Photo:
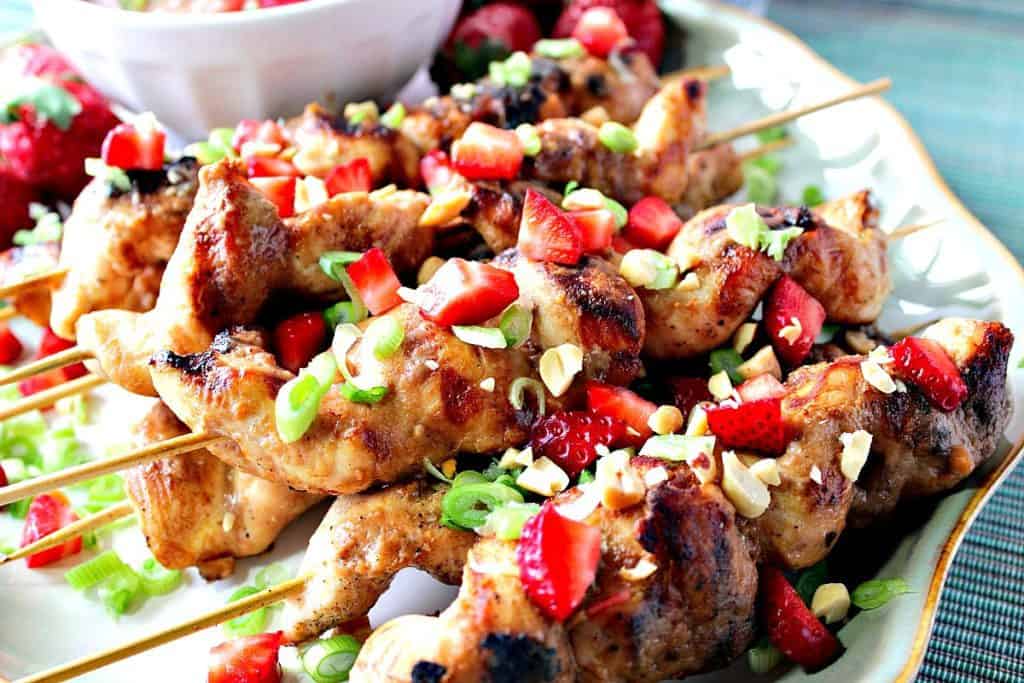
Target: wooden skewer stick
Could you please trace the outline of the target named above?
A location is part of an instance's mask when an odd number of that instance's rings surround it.
[[[943,222],[945,218],[940,218],[929,222],[899,227],[887,234],[887,241],[897,241],[923,230],[930,228]]]
[[[892,81],[888,78],[882,78],[854,89],[842,95],[824,100],[820,102],[789,111],[775,113],[729,130],[711,134],[707,136],[697,149],[706,149],[765,129],[784,124],[806,115],[850,101],[883,92],[891,87]]]
[[[28,545],[18,549],[8,555],[0,557],[0,566],[58,545],[115,521],[134,514],[134,509],[130,501],[124,501],[113,506],[94,514],[74,522]]]
[[[766,155],[789,147],[795,144],[792,138],[785,138],[783,139],[774,141],[767,143],[743,153],[739,157],[741,162],[747,161],[753,159],[759,158]]]
[[[682,69],[664,75],[661,79],[663,83],[668,83],[685,78],[692,78],[705,81],[710,81],[725,77],[731,73],[730,67],[726,65],[712,65],[710,66],[701,66]]]
[[[88,350],[75,346],[56,353],[15,369],[0,378],[0,385],[4,385],[19,381],[46,372],[87,360],[93,358],[93,354]]]
[[[20,281],[6,286],[0,287],[0,298],[6,298],[14,296],[28,290],[49,284],[52,280],[64,277],[68,271],[66,268],[58,268],[31,275]]]
[[[213,626],[217,625],[288,598],[302,591],[311,575],[303,575],[266,589],[253,595],[229,604],[180,624],[134,640],[122,645],[80,658],[71,662],[19,679],[16,683],[56,683],[68,680]]]
[[[18,315],[18,311],[14,306],[8,305],[0,309],[0,322],[6,321],[12,319]]]
[[[0,505],[5,505],[14,501],[32,496],[147,462],[161,458],[182,454],[209,446],[223,437],[202,433],[192,433],[175,437],[145,446],[121,455],[90,462],[45,476],[38,477],[0,488]]]
[[[89,374],[39,392],[7,406],[0,408],[0,421],[35,410],[49,407],[64,398],[87,392],[94,388],[106,383],[106,379],[94,374]]]

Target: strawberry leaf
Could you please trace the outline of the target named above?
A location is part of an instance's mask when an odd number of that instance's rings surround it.
[[[23,106],[30,106],[40,120],[51,121],[61,130],[68,130],[74,117],[81,112],[81,104],[66,90],[59,86],[31,79],[20,93],[3,103],[0,113],[0,123],[10,123],[19,119],[19,109]]]

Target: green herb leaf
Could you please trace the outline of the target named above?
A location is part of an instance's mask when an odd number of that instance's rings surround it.
[[[722,371],[726,371],[734,385],[744,382],[744,377],[737,369],[744,361],[741,355],[735,349],[719,349],[711,352],[709,358],[710,366],[712,374],[716,374]]]
[[[349,381],[339,385],[339,391],[344,398],[354,403],[373,404],[380,402],[388,392],[388,387],[384,386],[378,386],[367,389],[360,389]]]
[[[467,80],[476,80],[487,74],[489,66],[492,62],[502,61],[512,53],[503,42],[488,38],[475,47],[469,45],[463,42],[457,42],[454,47],[453,58],[456,66]]]
[[[804,232],[802,228],[796,227],[774,230],[770,230],[764,234],[762,244],[762,249],[772,258],[777,261],[783,261],[785,251],[790,241],[801,235]]]
[[[24,105],[31,106],[37,118],[50,121],[61,130],[68,131],[74,118],[82,109],[81,104],[65,89],[57,85],[46,83],[38,79],[26,79],[24,88],[12,98],[5,102],[0,113],[0,122],[9,123],[18,120],[19,108]]]
[[[788,138],[788,132],[784,127],[780,126],[769,128],[757,132],[756,136],[759,142],[764,143],[768,143],[782,140]]]
[[[891,579],[876,579],[867,581],[859,585],[851,595],[851,602],[857,607],[863,610],[871,610],[881,607],[897,596],[912,592],[908,583],[903,578],[895,578]]]
[[[818,588],[827,581],[828,571],[826,560],[823,560],[801,572],[796,581],[794,587],[797,592],[801,597],[806,605],[810,606],[814,595]]]
[[[805,187],[802,194],[802,204],[809,207],[814,207],[822,204],[825,200],[825,198],[821,188],[815,185],[810,185]]]
[[[840,329],[839,325],[831,323],[828,323],[823,325],[815,340],[815,344],[823,344],[831,342]]]
[[[766,205],[774,203],[778,194],[778,185],[773,173],[751,163],[744,164],[744,173],[746,181],[748,199],[756,204]]]

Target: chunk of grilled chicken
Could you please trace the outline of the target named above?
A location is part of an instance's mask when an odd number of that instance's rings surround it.
[[[535,413],[531,403],[518,410],[509,402],[509,387],[518,377],[537,377],[533,363],[527,351],[486,349],[461,342],[451,331],[424,320],[412,305],[403,305],[385,314],[397,320],[404,330],[404,339],[397,353],[382,362],[374,357],[371,345],[357,342],[347,356],[355,374],[374,378],[373,384],[388,386],[388,394],[372,406],[348,401],[334,387],[323,400],[317,417],[301,440],[286,445],[276,431],[274,401],[279,389],[291,376],[252,334],[220,334],[210,348],[202,353],[182,356],[168,351],[155,355],[151,370],[154,385],[164,401],[192,430],[228,436],[238,447],[210,446],[210,450],[234,466],[249,469],[300,490],[338,494],[359,492],[376,484],[394,482],[421,472],[424,459],[438,462],[457,452],[489,454],[526,441]],[[494,380],[493,391],[480,386],[487,380]]]
[[[54,332],[67,339],[75,339],[75,324],[82,315],[96,310],[117,309],[140,312],[152,309],[157,298],[161,277],[180,236],[197,190],[198,163],[187,157],[159,171],[131,171],[132,190],[123,193],[112,189],[104,179],[94,179],[80,194],[64,226],[60,264],[69,271],[52,295],[52,310],[49,323]]]
[[[267,550],[286,526],[320,499],[230,468],[205,449],[133,467],[125,473],[126,490],[137,512],[151,552],[164,567],[181,569],[195,565],[206,579],[224,578],[233,571],[235,559],[259,554]],[[135,429],[135,436],[140,446],[188,433],[188,429],[163,403],[157,403]]]
[[[877,228],[877,213],[866,190],[810,211],[803,208],[764,208],[758,210],[772,230],[798,226],[805,232],[790,242],[780,263],[763,253],[738,244],[727,233],[725,220],[733,206],[724,205],[703,211],[686,223],[668,249],[668,255],[697,275],[699,286],[695,289],[639,290],[647,320],[646,354],[659,359],[689,358],[723,345],[750,315],[775,281],[786,272],[822,303],[830,320],[852,324],[871,323],[879,314],[891,287],[884,234]]]
[[[782,416],[795,437],[778,461],[782,483],[771,489],[772,501],[766,513],[752,522],[765,559],[795,568],[809,566],[825,556],[848,522],[861,526],[891,512],[900,500],[938,493],[952,488],[994,452],[1011,414],[1006,372],[1013,336],[1001,323],[949,318],[928,328],[922,336],[934,340],[950,354],[968,388],[968,397],[956,410],[946,413],[932,406],[917,387],[907,381],[907,391],[884,394],[867,383],[859,366],[864,357],[852,356],[795,370],[788,378]],[[839,435],[862,429],[873,436],[869,460],[855,483],[846,479],[840,469],[842,449]],[[814,466],[819,469],[821,484],[810,478]]]
[[[426,195],[406,190],[387,194],[343,193],[304,213],[282,222],[274,206],[246,180],[243,169],[227,161],[203,167],[200,173],[200,189],[179,242],[169,262],[154,309],[144,314],[110,310],[93,312],[80,318],[76,328],[78,344],[96,355],[93,363],[107,378],[135,394],[154,395],[147,364],[150,355],[161,348],[183,353],[203,351],[218,331],[237,324],[252,323],[274,295],[326,302],[340,300],[344,290],[321,271],[317,260],[326,250],[364,250],[376,245],[386,251],[398,272],[411,271],[431,253],[434,231],[417,223],[428,202]]]
[[[358,159],[366,159],[369,163],[375,187],[394,182],[401,187],[416,187],[419,182],[419,154],[413,143],[400,133],[369,119],[357,124],[351,124],[345,118],[332,114],[316,103],[307,106],[302,115],[288,122],[286,127],[297,151],[291,160],[303,174],[324,178],[338,165],[349,163]]]
[[[563,626],[548,619],[524,596],[513,544],[488,538],[477,542],[468,555],[458,599],[438,617],[403,616],[377,629],[363,647],[352,674],[352,680],[418,681],[424,672],[436,672],[434,680],[449,683],[486,680],[547,681],[659,681],[721,666],[743,651],[751,638],[757,574],[746,542],[737,529],[732,508],[715,486],[702,486],[684,465],[669,473],[668,479],[649,489],[645,503],[618,512],[599,507],[585,521],[601,529],[603,554],[595,583],[577,614]],[[338,502],[339,514],[355,513],[344,524],[325,522],[318,534],[315,559],[307,559],[306,566],[315,572],[314,586],[330,586],[326,591],[309,590],[290,605],[288,632],[293,639],[307,639],[325,625],[336,625],[365,609],[366,599],[348,595],[373,581],[377,589],[374,600],[401,566],[418,566],[443,579],[476,536],[472,533],[438,528],[437,547],[451,548],[440,572],[433,568],[445,554],[420,561],[418,524],[436,522],[439,493],[429,494],[425,514],[409,517],[399,512],[400,525],[377,528],[370,536],[357,526],[363,509],[391,509],[408,504],[410,486],[359,496],[357,503]],[[356,542],[387,549],[390,556],[407,559],[391,565],[376,552],[372,566],[347,557]],[[337,610],[329,622],[310,618],[309,601],[322,596],[335,601],[318,613]],[[621,574],[643,560],[655,563],[657,570],[647,577],[630,580]],[[576,488],[557,497],[556,504],[568,504],[582,492]],[[664,464],[642,457],[634,462],[641,471]],[[358,574],[355,584],[348,576]]]
[[[479,80],[467,94],[431,98],[408,113],[400,130],[422,152],[445,147],[462,134],[471,122],[480,121],[506,128],[514,128],[523,123],[535,123],[547,119],[582,115],[598,108],[611,120],[629,124],[639,116],[643,106],[659,89],[658,75],[643,53],[625,53],[618,56],[618,65],[589,55],[556,61],[534,55],[531,60],[531,76],[528,84],[519,88],[495,85],[489,78]]]
[[[17,284],[33,275],[56,269],[59,265],[60,247],[59,242],[44,242],[30,245],[12,247],[0,253],[0,285],[5,286]],[[49,323],[51,308],[51,294],[47,287],[41,286],[25,290],[13,297],[11,303],[17,311],[37,324],[46,327]]]

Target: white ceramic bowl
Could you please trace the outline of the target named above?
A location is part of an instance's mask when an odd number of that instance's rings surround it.
[[[274,8],[219,14],[176,14],[131,12],[98,5],[84,0],[34,0],[37,21],[58,49],[96,86],[132,111],[154,111],[166,126],[188,139],[203,139],[212,126],[232,126],[241,119],[285,116],[297,113],[307,102],[335,98],[339,102],[372,97],[381,98],[394,94],[430,57],[451,28],[461,0],[315,0]]]

